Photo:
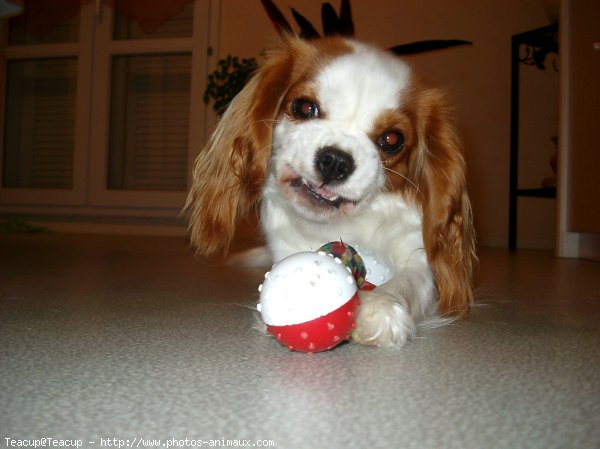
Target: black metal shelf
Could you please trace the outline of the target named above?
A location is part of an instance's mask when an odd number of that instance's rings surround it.
[[[524,189],[518,187],[519,159],[519,72],[521,63],[544,68],[545,56],[549,53],[558,53],[558,24],[553,24],[548,26],[513,35],[511,43],[511,95],[510,152],[509,204],[509,214],[508,245],[510,250],[515,250],[517,246],[517,203],[520,196],[543,198],[556,198],[556,188],[530,188]],[[526,57],[522,58],[520,52],[522,44],[528,47]]]
[[[531,197],[544,198],[552,198],[550,199],[556,198],[556,188],[534,188],[530,189],[517,189],[516,194],[519,196]]]

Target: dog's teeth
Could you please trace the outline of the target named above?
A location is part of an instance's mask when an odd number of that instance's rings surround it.
[[[339,195],[335,195],[329,198],[330,201],[335,201],[339,199]]]

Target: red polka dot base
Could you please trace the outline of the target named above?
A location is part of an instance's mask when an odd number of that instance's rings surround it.
[[[342,342],[348,339],[350,335],[350,331],[355,327],[355,315],[359,300],[357,293],[352,298],[339,308],[325,315],[307,322],[297,324],[280,326],[268,325],[267,330],[279,341],[293,351],[298,351],[308,353],[313,353],[330,350]]]

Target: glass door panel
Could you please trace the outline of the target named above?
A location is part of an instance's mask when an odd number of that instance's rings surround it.
[[[188,126],[189,122],[191,54],[186,54],[117,56],[112,59],[112,73],[108,175],[107,184],[109,189],[142,190],[185,191],[187,187]]]
[[[205,0],[196,0],[168,20],[150,24],[157,29],[148,30],[148,22],[133,20],[120,14],[118,9],[106,8],[102,22],[97,25],[94,63],[97,77],[93,94],[92,128],[91,147],[91,180],[90,201],[93,206],[128,208],[143,207],[178,214],[185,200],[194,153],[198,151],[205,132],[202,126],[190,126],[195,123],[204,123],[205,108],[200,89],[204,84],[207,61],[209,2]],[[165,8],[172,7],[165,3]]]
[[[113,40],[153,39],[176,38],[187,38],[192,37],[193,31],[194,9],[194,3],[188,3],[180,12],[165,22],[159,18],[148,17],[141,26],[139,21],[128,18],[119,14],[114,14],[113,35]],[[165,1],[164,6],[167,10],[172,9],[170,3]],[[162,15],[160,11],[155,11],[158,17]]]
[[[8,209],[43,206],[80,206],[85,204],[87,192],[87,153],[89,138],[89,93],[91,89],[91,72],[94,10],[91,4],[72,11],[64,21],[46,30],[40,28],[41,24],[31,24],[27,15],[17,16],[6,21],[5,40],[0,50],[3,64],[0,79],[0,203]],[[44,2],[36,2],[32,7],[42,7]]]
[[[71,189],[73,185],[73,167],[75,124],[76,78],[77,62],[75,58],[51,58],[36,60],[14,60],[7,63],[6,111],[4,129],[4,151],[2,187],[19,188]]]
[[[51,27],[47,27],[42,24],[34,24],[27,13],[14,17],[9,20],[8,45],[26,45],[45,44],[68,43],[75,43],[79,41],[80,19],[80,12],[78,8],[72,12],[72,17],[56,24],[53,22]],[[43,8],[43,2],[30,2],[26,8]]]

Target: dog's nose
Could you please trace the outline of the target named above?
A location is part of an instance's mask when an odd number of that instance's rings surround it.
[[[351,175],[355,168],[354,160],[351,155],[337,148],[328,146],[319,150],[316,155],[315,162],[317,170],[321,173],[323,183],[329,183],[333,181],[342,181],[346,179]]]

